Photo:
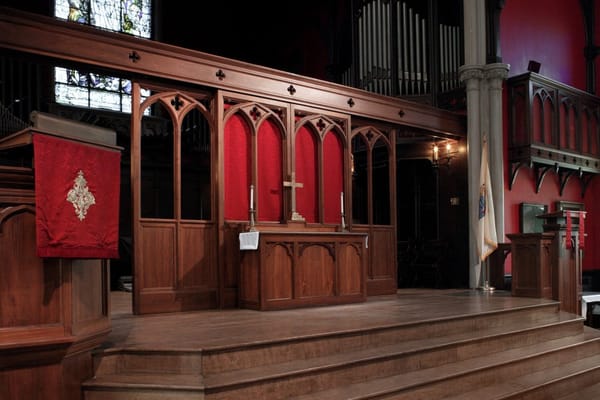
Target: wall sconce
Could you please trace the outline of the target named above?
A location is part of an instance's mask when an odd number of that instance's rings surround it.
[[[451,160],[457,156],[462,152],[458,141],[447,140],[447,141],[440,143],[434,142],[432,150],[432,163],[434,168],[438,168],[440,166],[450,167]]]

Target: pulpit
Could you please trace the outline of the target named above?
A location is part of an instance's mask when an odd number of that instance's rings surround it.
[[[321,305],[343,304],[366,301],[366,257],[367,235],[362,233],[338,232],[293,232],[283,231],[258,231],[259,238],[256,250],[243,250],[241,255],[239,300],[241,307],[262,310],[272,310]]]
[[[581,268],[582,258],[582,251],[585,241],[585,211],[576,211],[562,210],[537,216],[544,219],[544,233],[507,234],[511,241],[512,267],[512,294],[516,296],[548,298],[560,301],[562,310],[577,314],[581,314],[582,272]]]
[[[83,146],[115,152],[120,156],[119,148],[105,144],[29,128],[0,140],[0,154],[5,165],[0,166],[0,386],[2,400],[38,398],[68,400],[81,398],[80,383],[94,375],[91,352],[105,340],[111,329],[109,303],[109,260],[102,254],[114,254],[110,237],[103,237],[98,245],[86,241],[80,246],[68,240],[72,227],[53,228],[52,216],[60,214],[59,207],[41,192],[37,180],[39,171],[35,159],[42,150],[33,148],[36,136],[58,140],[61,160],[69,160],[67,153],[70,145]],[[71,181],[71,190],[58,189],[60,202],[68,202],[64,208],[66,213],[75,212],[74,221],[85,227],[85,218],[93,219],[102,202],[114,196],[118,199],[118,192],[103,196],[93,174],[84,166],[77,170],[87,174],[87,181]],[[49,174],[59,175],[60,166],[51,166]],[[86,200],[79,197],[84,189],[89,189]],[[52,204],[50,208],[40,207],[40,201]],[[66,247],[66,256],[61,256],[61,246]],[[49,178],[50,183],[58,183],[57,179]],[[96,201],[92,206],[93,193]],[[47,214],[40,219],[40,213]]]

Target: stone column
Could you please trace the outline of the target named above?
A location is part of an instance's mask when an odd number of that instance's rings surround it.
[[[507,78],[510,65],[501,63],[493,63],[485,66],[484,73],[488,88],[489,110],[489,162],[494,204],[495,219],[498,241],[505,242],[504,217],[504,174],[505,170],[504,165],[503,125],[502,90],[504,80]]]
[[[477,253],[478,223],[479,224],[478,214],[479,196],[479,174],[481,159],[481,141],[480,130],[481,126],[480,115],[480,87],[483,76],[483,67],[475,65],[466,65],[459,68],[460,80],[465,83],[466,87],[467,103],[467,150],[468,182],[468,204],[469,226],[469,284],[471,288],[476,288],[480,285],[481,271],[479,257]]]
[[[509,65],[500,63],[486,64],[486,2],[479,0],[463,0],[464,24],[465,64],[459,69],[460,79],[466,84],[467,105],[468,182],[469,211],[469,283],[471,288],[481,287],[481,263],[477,252],[478,230],[479,221],[478,216],[482,138],[488,137],[490,173],[491,177],[498,242],[504,241],[504,159],[503,132],[502,85],[508,74]]]

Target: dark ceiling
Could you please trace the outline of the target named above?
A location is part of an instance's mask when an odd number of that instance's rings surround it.
[[[307,0],[296,2],[263,0],[251,2],[236,2],[232,4],[224,2],[202,2],[201,9],[195,12],[181,13],[180,3],[164,1],[158,10],[157,31],[159,40],[168,43],[205,52],[299,74],[326,79],[328,69],[349,59],[350,35],[350,0]]]

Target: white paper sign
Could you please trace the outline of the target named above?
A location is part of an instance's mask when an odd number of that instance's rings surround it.
[[[254,231],[252,232],[243,232],[239,234],[240,250],[257,250],[259,241],[259,231]]]

